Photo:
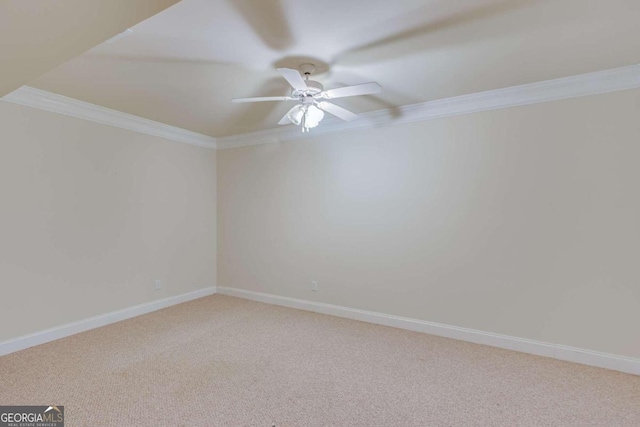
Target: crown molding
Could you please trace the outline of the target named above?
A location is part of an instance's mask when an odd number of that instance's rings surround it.
[[[358,119],[351,122],[345,122],[331,118],[323,121],[321,125],[308,133],[302,134],[299,127],[288,126],[232,136],[217,138],[217,149],[225,149],[251,145],[282,142],[297,139],[307,138],[329,133],[358,130],[428,120],[451,116],[579,97],[631,89],[640,88],[640,65],[633,65],[624,67],[527,84],[404,106],[398,108],[381,110],[360,114]]]
[[[365,113],[359,115],[359,119],[348,123],[334,118],[328,118],[310,133],[301,133],[298,126],[286,126],[249,133],[216,138],[139,117],[31,87],[24,86],[0,99],[9,102],[54,112],[197,146],[212,149],[225,149],[251,145],[274,143],[307,138],[325,134],[373,128],[434,119],[451,116],[539,103],[632,89],[640,88],[640,64],[623,67],[493,90]]]
[[[0,98],[4,101],[53,112],[142,133],[196,146],[212,149],[216,149],[216,139],[212,137],[136,116],[60,95],[27,86],[24,86]]]

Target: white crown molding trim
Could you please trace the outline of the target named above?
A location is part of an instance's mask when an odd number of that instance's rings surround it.
[[[287,126],[238,135],[216,138],[139,117],[31,87],[24,86],[0,99],[5,101],[92,121],[210,149],[225,149],[251,145],[274,143],[307,138],[330,133],[358,130],[429,120],[451,116],[539,103],[632,89],[640,88],[640,64],[623,67],[477,93],[360,114],[360,118],[352,122],[344,122],[334,118],[329,118],[311,132],[302,134],[299,127]]]
[[[125,113],[31,87],[24,86],[0,98],[4,101],[66,115],[116,127],[192,145],[212,149],[216,149],[216,139],[212,137]]]
[[[216,293],[216,287],[214,286],[179,295],[173,296],[142,304],[81,320],[56,327],[32,334],[5,341],[0,343],[0,356],[6,355],[24,349],[56,340],[93,329],[145,314],[188,301],[211,295]]]
[[[308,133],[302,134],[299,127],[287,126],[244,134],[218,138],[217,145],[219,149],[233,148],[242,146],[281,142],[312,137],[329,133],[372,128],[434,119],[451,116],[573,98],[631,89],[640,88],[640,64],[618,68],[544,81],[421,103],[360,114],[360,118],[352,122],[343,122],[333,118],[323,121],[322,124]]]
[[[235,288],[218,286],[217,293],[230,296],[298,309],[336,316],[424,333],[480,344],[577,363],[633,374],[640,375],[640,359],[631,358],[561,345],[548,343],[499,334],[391,315],[287,297]]]

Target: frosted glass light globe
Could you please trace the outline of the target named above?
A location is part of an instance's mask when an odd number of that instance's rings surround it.
[[[298,105],[287,114],[288,119],[294,124],[299,126],[302,122],[303,117],[305,113],[305,109],[304,109],[303,105]]]
[[[306,111],[305,122],[305,128],[313,128],[317,126],[324,117],[324,112],[314,105],[310,105]]]

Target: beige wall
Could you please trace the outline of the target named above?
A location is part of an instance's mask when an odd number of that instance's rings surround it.
[[[225,150],[218,153],[218,284],[414,318],[640,358],[640,91],[628,91],[348,133],[327,135],[298,141]],[[310,292],[310,280],[319,281],[319,292]]]
[[[134,305],[215,285],[216,273],[216,191],[215,152],[121,129],[0,101],[0,341]],[[164,287],[159,291],[154,290],[154,279],[161,279]]]

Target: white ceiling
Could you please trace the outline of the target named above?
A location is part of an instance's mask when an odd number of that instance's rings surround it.
[[[135,26],[129,36],[101,45],[31,82],[35,87],[216,137],[276,127],[276,123],[291,105],[286,103],[230,104],[230,98],[288,94],[288,86],[275,70],[276,66],[291,66],[300,57],[314,57],[319,64],[327,64],[329,71],[317,78],[328,88],[377,80],[385,90],[379,95],[336,100],[337,104],[357,112],[365,112],[459,95],[640,63],[640,2],[636,0],[394,0],[184,0],[174,6]]]
[[[7,94],[46,72],[147,18],[170,6],[180,0],[74,0],[38,1],[13,0],[0,0],[0,81],[0,96]]]

